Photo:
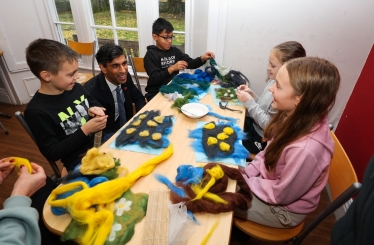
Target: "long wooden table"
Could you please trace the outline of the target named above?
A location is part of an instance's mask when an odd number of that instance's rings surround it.
[[[196,166],[207,163],[197,163],[195,160],[193,149],[190,145],[192,141],[188,136],[189,130],[196,129],[196,121],[205,121],[203,122],[217,121],[217,117],[212,117],[208,115],[199,119],[191,119],[171,107],[173,101],[168,101],[159,92],[139,113],[148,110],[160,110],[163,116],[171,115],[175,116],[176,120],[169,138],[170,142],[174,145],[174,153],[169,159],[159,164],[151,174],[138,180],[131,189],[134,194],[139,192],[148,193],[152,189],[165,190],[168,188],[156,180],[152,173],[159,173],[167,177],[171,180],[175,180],[178,165],[189,164]],[[201,224],[196,230],[192,237],[189,239],[187,244],[192,245],[200,244],[219,217],[219,223],[207,244],[215,245],[220,244],[228,244],[230,237],[233,212],[227,212],[216,215],[212,214],[197,214],[196,217]],[[130,172],[134,170],[147,160],[154,157],[155,155],[140,153],[109,148],[109,145],[116,137],[118,133],[100,147],[100,151],[111,152],[115,158],[121,158],[121,164],[127,167]],[[71,217],[68,213],[61,216],[56,216],[52,214],[50,205],[46,202],[43,212],[44,222],[51,231],[60,234],[64,231],[71,221]],[[239,119],[238,124],[242,127],[244,126],[245,108],[242,106],[231,106],[235,109],[241,109],[243,113],[234,112],[227,110],[220,109],[213,101],[211,94],[207,94],[200,102],[211,106],[214,112],[224,116],[234,117]],[[127,243],[130,245],[138,245],[142,243],[145,217],[140,223],[136,224],[134,237]],[[235,192],[236,185],[235,181],[230,180],[226,191]]]

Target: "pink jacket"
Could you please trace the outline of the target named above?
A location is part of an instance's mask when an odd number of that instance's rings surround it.
[[[267,149],[257,154],[255,158],[250,165],[245,168],[246,175],[243,175],[252,192],[261,200],[271,205],[275,205],[284,206],[288,211],[301,214],[306,214],[315,210],[319,202],[321,192],[325,186],[328,178],[329,166],[334,150],[334,143],[328,126],[327,117],[319,124],[315,126],[319,128],[314,132],[290,144],[283,150],[274,172],[268,172],[265,167],[264,160],[264,155]],[[272,143],[269,140],[268,144]]]

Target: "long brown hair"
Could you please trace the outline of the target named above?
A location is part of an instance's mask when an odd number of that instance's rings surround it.
[[[320,58],[307,57],[305,58],[297,58],[285,63],[288,73],[291,85],[294,90],[294,96],[301,96],[300,101],[291,115],[287,117],[285,112],[281,111],[274,116],[264,131],[264,140],[274,139],[267,147],[265,155],[265,166],[268,171],[274,170],[284,148],[292,142],[310,133],[315,125],[321,121],[328,113],[334,105],[336,96],[340,83],[340,77],[338,69],[334,65],[328,61]]]
[[[304,48],[299,42],[295,41],[289,41],[280,44],[274,47],[273,50],[276,57],[281,64],[283,64],[288,61],[295,58],[306,57],[306,52]]]

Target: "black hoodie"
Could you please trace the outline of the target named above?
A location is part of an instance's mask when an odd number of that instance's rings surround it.
[[[204,64],[200,57],[193,59],[186,54],[181,51],[177,48],[173,46],[168,50],[163,50],[154,45],[147,46],[147,52],[144,58],[144,66],[149,77],[145,91],[149,94],[151,98],[159,92],[159,88],[163,85],[167,84],[180,72],[178,71],[174,72],[170,75],[167,68],[181,60],[187,61],[188,65],[187,69],[196,69]]]

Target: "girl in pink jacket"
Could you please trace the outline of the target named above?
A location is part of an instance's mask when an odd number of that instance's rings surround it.
[[[330,135],[327,118],[327,114],[334,104],[340,81],[340,76],[336,67],[327,60],[307,57],[292,60],[284,64],[278,72],[275,83],[269,89],[273,96],[272,107],[278,111],[264,131],[264,140],[268,140],[268,144],[264,151],[260,152],[249,165],[241,170],[245,179],[253,194],[253,200],[248,211],[236,210],[234,215],[265,225],[280,228],[289,228],[297,225],[305,219],[306,215],[314,210],[317,206],[320,198],[320,194],[327,181],[329,170],[329,165],[334,149],[334,144]]]

